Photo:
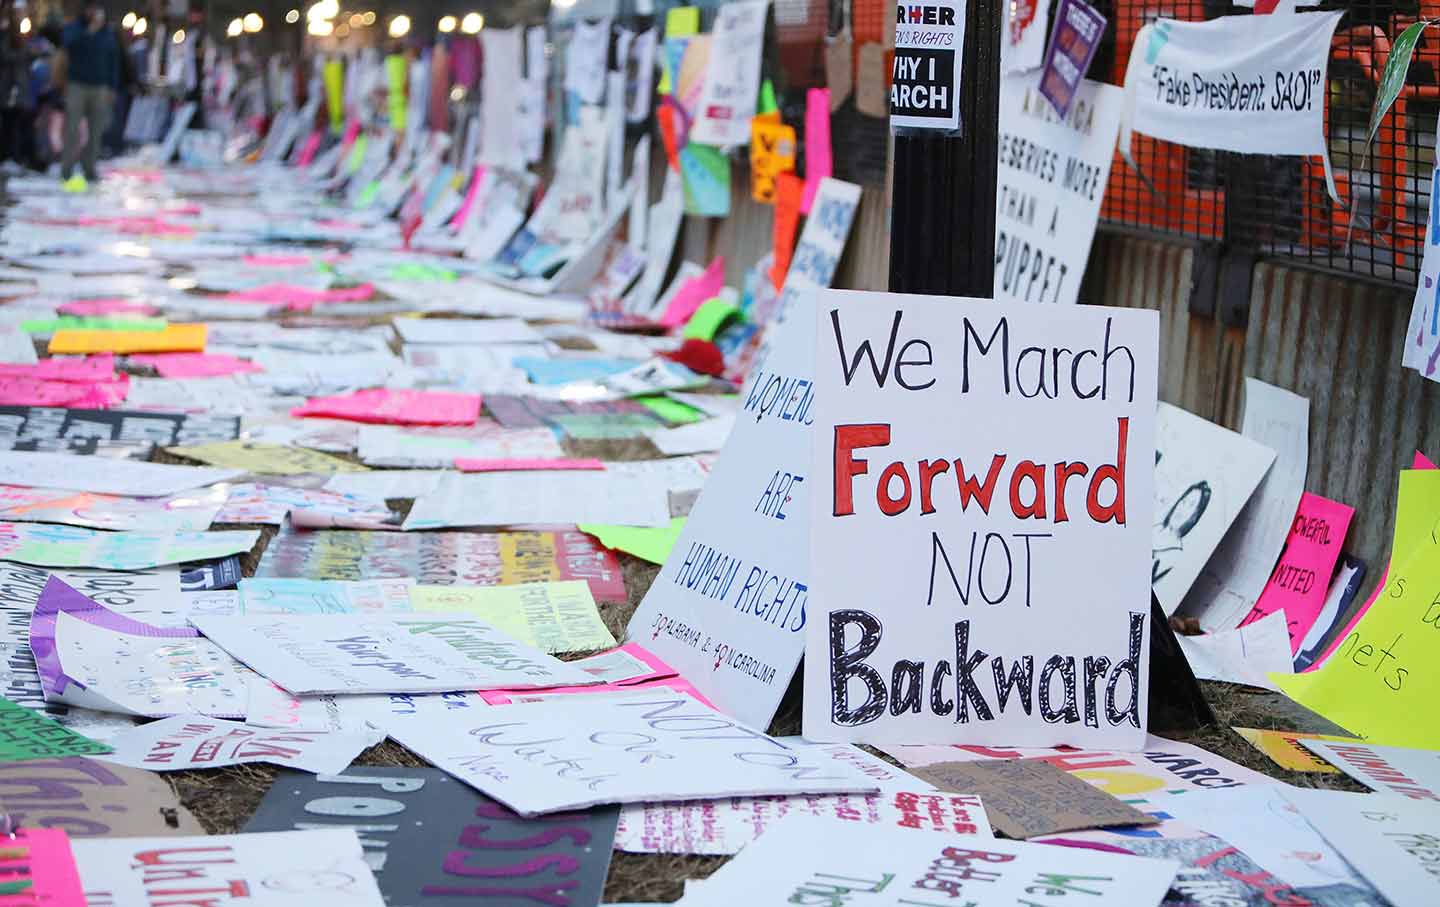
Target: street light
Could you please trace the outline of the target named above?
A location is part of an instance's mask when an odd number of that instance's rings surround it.
[[[245,15],[243,22],[244,31],[248,33],[259,33],[263,28],[264,23],[262,18],[258,13],[252,12]]]
[[[288,24],[293,24],[297,23],[300,17],[300,10],[291,8],[285,15],[285,22]]]
[[[389,35],[393,38],[401,38],[409,32],[411,27],[411,21],[408,15],[396,15],[390,22],[389,27]]]
[[[309,34],[320,37],[330,36],[334,31],[334,25],[329,21],[324,19],[316,18],[309,21],[307,25],[307,30]]]
[[[132,12],[127,12],[122,19],[122,27],[128,30],[132,29],[136,21],[137,17],[136,13]]]
[[[307,11],[306,16],[308,21],[327,20],[335,18],[339,13],[339,0],[317,0]]]
[[[451,33],[457,28],[457,20],[455,16],[451,15],[447,15],[440,18],[438,25],[438,30],[442,33]]]
[[[172,43],[177,45],[184,44],[186,37],[186,33],[184,29],[177,29],[172,36]]]
[[[24,17],[21,21],[19,27],[20,34],[27,35],[31,32],[32,24],[30,17]]]
[[[243,21],[239,18],[235,18],[230,21],[227,26],[226,33],[228,37],[238,37],[243,31]]]
[[[484,25],[484,16],[477,12],[472,12],[465,15],[461,23],[461,28],[464,33],[472,35],[476,34],[481,31]]]

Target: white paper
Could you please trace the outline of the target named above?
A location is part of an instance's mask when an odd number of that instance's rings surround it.
[[[0,363],[29,364],[35,364],[38,360],[33,340],[30,335],[16,328],[0,328]]]
[[[480,113],[482,117],[480,159],[484,164],[513,169],[523,169],[526,162],[520,142],[520,96],[517,89],[524,84],[521,63],[522,26],[507,28],[492,27],[484,29],[480,35],[483,50],[484,74],[480,87]]]
[[[325,490],[374,500],[401,499],[412,499],[433,492],[447,472],[439,470],[418,470],[383,470],[361,473],[337,473],[326,480]]]
[[[448,475],[433,493],[417,498],[404,524],[405,530],[441,528],[451,526],[503,526],[521,524],[552,524],[599,523],[635,526],[664,526],[670,524],[669,505],[665,486],[645,476],[612,471],[506,472]]]
[[[1277,454],[1271,449],[1168,403],[1158,405],[1156,435],[1154,536],[1152,546],[1152,588],[1167,616],[1174,613],[1220,541],[1271,466]]]
[[[737,904],[773,907],[797,902],[826,904],[835,899],[851,907],[952,904],[956,907],[1013,907],[1031,904],[1063,904],[1081,897],[1103,907],[1153,907],[1163,901],[1180,863],[1076,848],[1001,840],[964,839],[951,833],[841,822],[794,815],[779,822],[698,887],[687,886],[683,907],[732,907]]]
[[[531,689],[565,685],[588,685],[597,682],[589,675],[503,633],[483,621],[449,615],[370,616],[359,613],[262,617],[200,617],[191,621],[200,631],[242,662],[293,694],[433,692],[485,689]]]
[[[213,559],[250,550],[259,539],[259,531],[229,531],[186,533],[110,532],[59,525],[0,522],[0,559],[41,566],[60,567],[95,567],[111,570],[138,570],[161,565]]]
[[[1000,160],[996,200],[995,297],[998,301],[1076,304],[1107,184],[1124,102],[1120,88],[1086,79],[1079,84],[1069,118],[1060,122],[1050,102],[1040,95],[1036,78],[1012,75],[1002,80],[1000,92]],[[1041,148],[1054,157],[1036,158],[1031,152]],[[1043,45],[1044,22],[1038,30]],[[1033,22],[1026,34],[1037,33]]]
[[[1142,745],[1146,724],[1150,595],[1145,563],[1153,501],[1154,420],[1158,367],[1158,317],[1134,310],[1085,307],[994,306],[987,301],[832,290],[819,293],[812,328],[818,344],[809,483],[811,590],[821,607],[807,615],[803,732],[808,739],[882,743],[972,743],[1029,746],[1062,744],[1130,751]]]
[[[1313,827],[1395,907],[1431,907],[1440,901],[1440,876],[1435,869],[1440,842],[1436,833],[1440,826],[1440,805],[1387,795],[1293,788],[1285,790],[1285,796]]]
[[[363,750],[379,741],[378,735],[371,733],[338,733],[276,729],[198,716],[175,716],[118,732],[105,741],[116,749],[113,753],[93,758],[152,771],[168,771],[216,767],[254,762],[263,762],[323,774],[341,773]]]
[[[526,322],[517,318],[497,319],[473,319],[399,318],[394,321],[395,327],[401,338],[406,344],[537,344],[543,344],[544,337]]]
[[[649,434],[650,439],[661,452],[670,456],[717,451],[724,446],[737,420],[737,415],[733,413],[670,428],[657,430]]]
[[[1276,451],[1276,459],[1212,555],[1180,607],[1183,613],[1197,617],[1206,630],[1230,629],[1244,619],[1260,597],[1289,536],[1304,489],[1308,465],[1309,400],[1247,376],[1245,380],[1245,410],[1240,434]]]
[[[408,429],[395,426],[363,425],[359,431],[358,454],[363,462],[371,466],[449,468],[460,458],[494,459],[517,458],[557,458],[565,455],[553,432],[546,428],[526,429],[501,429],[493,423],[485,422],[469,428]]]
[[[215,905],[234,897],[250,907],[381,907],[385,904],[354,828],[336,828],[194,837],[72,839],[71,846],[88,902],[93,905],[150,905],[196,903]]]
[[[244,475],[244,470],[222,469],[93,457],[86,458],[83,469],[77,469],[77,460],[69,454],[32,452],[0,451],[0,480],[6,484],[138,497],[170,495]]]
[[[1178,642],[1197,678],[1243,684],[1280,692],[1267,675],[1271,672],[1286,674],[1292,673],[1292,659],[1289,634],[1284,612],[1278,610],[1261,619],[1236,629],[1220,630],[1196,636],[1177,635]]]
[[[689,141],[722,147],[748,145],[758,96],[764,32],[769,0],[743,0],[720,5],[712,31],[709,57],[696,108],[696,118],[689,135]]]
[[[389,734],[417,754],[525,816],[611,803],[779,794],[874,792],[879,788],[861,771],[824,755],[796,748],[726,718],[687,695],[667,690],[632,696],[576,696],[544,702],[490,707],[462,721],[439,722],[418,716],[388,722]]]
[[[1352,778],[1379,793],[1393,794],[1419,800],[1440,801],[1440,751],[1381,746],[1360,741],[1346,742],[1301,739],[1301,743],[1317,755],[1339,768]]]

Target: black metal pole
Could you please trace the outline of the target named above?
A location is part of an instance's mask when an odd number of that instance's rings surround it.
[[[925,130],[901,131],[894,138],[889,289],[893,292],[942,294],[990,298],[993,294],[1000,40],[1004,17],[1001,0],[970,0],[964,7],[965,32],[962,45],[959,135]]]

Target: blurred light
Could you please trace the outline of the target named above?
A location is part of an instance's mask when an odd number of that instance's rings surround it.
[[[238,18],[231,20],[228,24],[226,31],[227,36],[232,37],[237,37],[244,31],[242,20]]]
[[[453,101],[458,102],[464,99],[466,92],[465,88],[457,85],[453,87],[450,93],[450,99]]]
[[[363,16],[359,13],[352,13],[348,19],[348,23],[351,28],[359,28],[363,26]]]
[[[245,15],[243,22],[244,31],[248,33],[259,33],[263,28],[264,22],[262,17],[258,13],[252,12]]]
[[[411,21],[408,16],[403,14],[395,17],[390,21],[389,28],[389,35],[393,38],[399,38],[404,36],[410,31],[411,25]]]
[[[345,38],[350,34],[351,30],[348,24],[341,24],[340,26],[336,27],[334,33],[337,38]]]
[[[184,29],[177,29],[172,36],[172,43],[177,44],[175,45],[183,44],[186,38],[186,33]]]
[[[334,32],[334,27],[332,23],[324,19],[317,18],[309,21],[307,25],[307,30],[309,34],[322,37],[329,36]]]
[[[576,0],[552,0],[552,6],[559,9],[569,9],[575,5]]]
[[[137,19],[136,13],[132,12],[127,12],[122,19],[121,23],[123,28],[128,30],[132,29]]]
[[[456,17],[451,15],[446,15],[441,18],[438,23],[438,30],[443,33],[452,33],[456,28],[458,23]]]
[[[371,11],[367,11],[363,14],[362,19],[363,25],[368,26],[374,25],[377,18],[375,12]]]
[[[28,16],[21,19],[19,27],[20,34],[24,35],[30,33],[32,26],[31,20]]]
[[[334,19],[340,12],[338,0],[319,0],[307,10],[307,21]]]
[[[134,26],[134,34],[138,36],[144,34],[148,27],[148,20],[144,17],[139,17]]]
[[[465,15],[461,23],[461,29],[464,33],[473,35],[481,31],[484,25],[484,16],[476,12],[472,12]]]
[[[297,9],[290,9],[285,16],[285,20],[287,24],[293,24],[297,23],[300,17],[300,11]]]

